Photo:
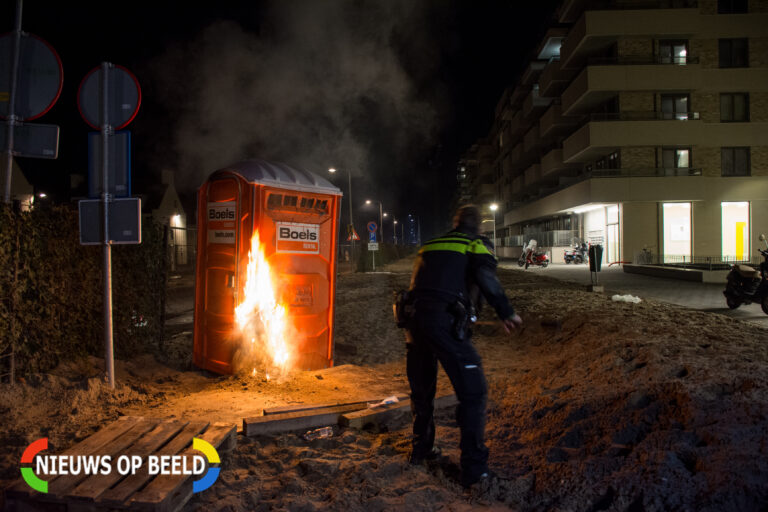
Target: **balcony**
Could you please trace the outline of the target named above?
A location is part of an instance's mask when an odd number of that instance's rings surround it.
[[[572,78],[575,72],[571,70],[562,70],[559,57],[549,61],[542,72],[539,80],[540,94],[545,97],[553,97],[558,96],[567,85]]]
[[[703,138],[704,124],[698,120],[698,113],[677,113],[672,115],[687,116],[688,120],[664,120],[665,113],[631,113],[596,115],[587,117],[588,122],[563,141],[563,159],[567,163],[589,162],[605,155],[620,147],[643,146],[681,146],[706,145]],[[721,146],[713,140],[713,146]]]
[[[553,98],[540,97],[538,88],[534,87],[530,92],[526,98],[523,105],[523,114],[525,118],[529,118],[533,115],[541,111],[548,106],[552,102]]]
[[[697,168],[679,168],[626,168],[593,170],[584,177],[589,178],[615,178],[666,177],[675,176],[679,177],[684,176],[701,176],[701,169]]]
[[[571,171],[579,168],[579,164],[569,164],[564,162],[563,157],[563,152],[562,148],[553,148],[542,157],[540,165],[542,177],[556,177],[565,171]]]
[[[541,140],[539,134],[539,128],[538,124],[534,124],[532,128],[525,134],[523,141],[523,148],[525,152],[530,152],[536,149],[540,146]]]
[[[527,85],[531,86],[538,82],[538,78],[540,75],[546,64],[546,61],[536,60],[530,62],[523,73],[520,80],[521,83]]]
[[[589,56],[608,50],[619,37],[678,38],[687,38],[700,32],[700,17],[698,9],[683,9],[608,10],[600,11],[586,11],[573,26],[561,48],[562,69],[574,69],[582,67]]]
[[[518,195],[522,194],[524,181],[524,176],[521,175],[516,177],[512,180],[512,189],[513,195]]]
[[[539,134],[542,139],[564,134],[574,129],[580,121],[579,117],[562,116],[562,107],[558,104],[552,104],[542,116],[539,121]]]
[[[523,187],[524,191],[528,191],[529,192],[535,189],[535,188],[539,183],[541,179],[541,166],[538,164],[533,164],[525,170],[524,174]]]
[[[651,91],[656,92],[698,89],[704,74],[699,65],[683,65],[655,64],[656,60],[648,57],[647,64],[638,64],[638,58],[624,65],[593,65],[586,68],[575,78],[562,94],[562,113],[568,115],[574,115],[587,112],[607,101],[621,91]]]

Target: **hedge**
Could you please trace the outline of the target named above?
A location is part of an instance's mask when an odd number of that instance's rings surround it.
[[[38,207],[30,212],[15,212],[7,207],[0,208],[0,282],[3,293],[0,303],[0,350],[5,353],[14,339],[17,372],[24,374],[49,370],[63,360],[89,354],[103,358],[103,246],[83,246],[79,244],[78,214],[76,208],[64,205]],[[112,247],[113,335],[116,357],[126,357],[153,344],[158,345],[162,336],[167,260],[163,242],[162,228],[150,220],[143,220],[141,245],[118,245]]]

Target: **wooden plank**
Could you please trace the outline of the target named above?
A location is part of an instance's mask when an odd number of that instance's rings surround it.
[[[107,491],[100,496],[97,501],[107,506],[112,506],[116,507],[121,505],[125,502],[139,489],[152,479],[155,475],[149,475],[148,468],[145,463],[134,475],[128,476],[117,485]],[[188,424],[171,440],[166,445],[155,451],[155,455],[175,455],[192,445],[192,438],[204,431],[209,425],[209,423],[203,422],[192,422]]]
[[[178,510],[189,500],[192,494],[192,484],[193,480],[190,475],[173,475],[165,476],[161,475],[152,480],[146,487],[132,497],[127,504],[132,509],[151,510],[157,512],[170,512]],[[218,450],[232,443],[236,435],[236,426],[232,424],[220,423],[214,423],[204,432],[197,436],[213,445]],[[188,456],[200,453],[190,448],[185,449],[182,455]]]
[[[89,455],[94,454],[110,442],[121,435],[134,426],[143,419],[137,417],[123,416],[62,453],[61,455]],[[6,491],[6,496],[11,497],[17,497],[34,496],[40,494],[30,488],[23,479],[19,479],[11,486]],[[46,478],[50,484],[60,476],[53,476]]]
[[[360,405],[363,409],[369,404],[381,402],[383,400],[389,397],[379,397],[345,402],[338,401],[316,404],[301,404],[277,407],[267,408],[263,409],[263,416],[278,414],[307,411],[312,410],[326,409],[334,407],[349,405]],[[408,395],[395,395],[399,401],[407,399]]]
[[[143,418],[138,422],[134,426],[99,450],[95,455],[110,456],[113,462],[140,438],[156,426],[160,420]],[[64,475],[50,482],[48,487],[49,493],[41,496],[41,499],[53,501],[63,501],[65,496],[76,486],[81,482],[88,477],[82,474],[76,475]]]
[[[147,465],[147,457],[174,437],[186,426],[187,422],[173,421],[163,421],[142,437],[120,455],[141,456],[143,468]],[[113,471],[105,475],[101,474],[89,476],[69,493],[67,497],[87,501],[93,501],[99,496],[125,477],[116,470],[117,459],[113,459]]]
[[[410,399],[405,401],[389,404],[372,409],[363,410],[347,413],[342,415],[339,421],[342,426],[352,428],[361,429],[368,425],[375,424],[377,425],[387,421],[398,415],[410,410],[411,404]],[[435,398],[434,403],[435,410],[456,405],[458,402],[454,394],[445,394]]]
[[[267,435],[298,430],[304,430],[338,424],[339,416],[344,413],[360,409],[361,405],[346,405],[324,409],[278,414],[248,418],[243,419],[243,433],[248,436],[261,435]]]

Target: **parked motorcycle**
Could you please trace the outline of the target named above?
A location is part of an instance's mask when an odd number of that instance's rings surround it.
[[[588,256],[588,250],[586,244],[582,243],[583,244],[578,245],[571,249],[566,249],[564,252],[564,260],[566,264],[579,264],[587,262]]]
[[[549,263],[549,259],[545,253],[539,253],[537,250],[537,240],[531,239],[528,244],[524,246],[520,257],[518,261],[519,266],[527,268],[531,265],[546,267]]]
[[[766,244],[766,250],[757,248],[765,260],[759,264],[759,271],[748,265],[737,264],[733,265],[727,277],[727,285],[723,293],[726,298],[726,303],[730,309],[735,309],[744,304],[750,304],[754,302],[759,302],[764,313],[768,315],[768,242],[762,233],[758,238]]]

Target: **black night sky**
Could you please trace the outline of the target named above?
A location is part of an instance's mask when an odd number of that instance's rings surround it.
[[[58,103],[37,122],[61,125],[59,160],[18,159],[37,190],[49,192],[56,201],[68,200],[69,174],[87,172],[87,126],[77,113],[76,91],[85,74],[104,60],[125,66],[136,74],[142,88],[142,107],[132,125],[134,195],[158,180],[162,169],[174,169],[178,188],[191,206],[194,192],[211,171],[249,156],[281,161],[324,175],[329,167],[352,170],[355,207],[368,198],[382,200],[385,209],[402,218],[409,212],[420,216],[425,237],[446,226],[458,158],[475,140],[488,134],[495,106],[504,88],[514,83],[550,21],[556,2],[479,1],[317,1],[307,0],[194,3],[149,2],[91,3],[26,0],[21,28],[48,41],[59,53],[64,67],[64,87]],[[16,1],[3,1],[2,31],[12,31]],[[360,208],[355,223],[377,218],[377,212]],[[332,179],[347,195],[344,173]]]

